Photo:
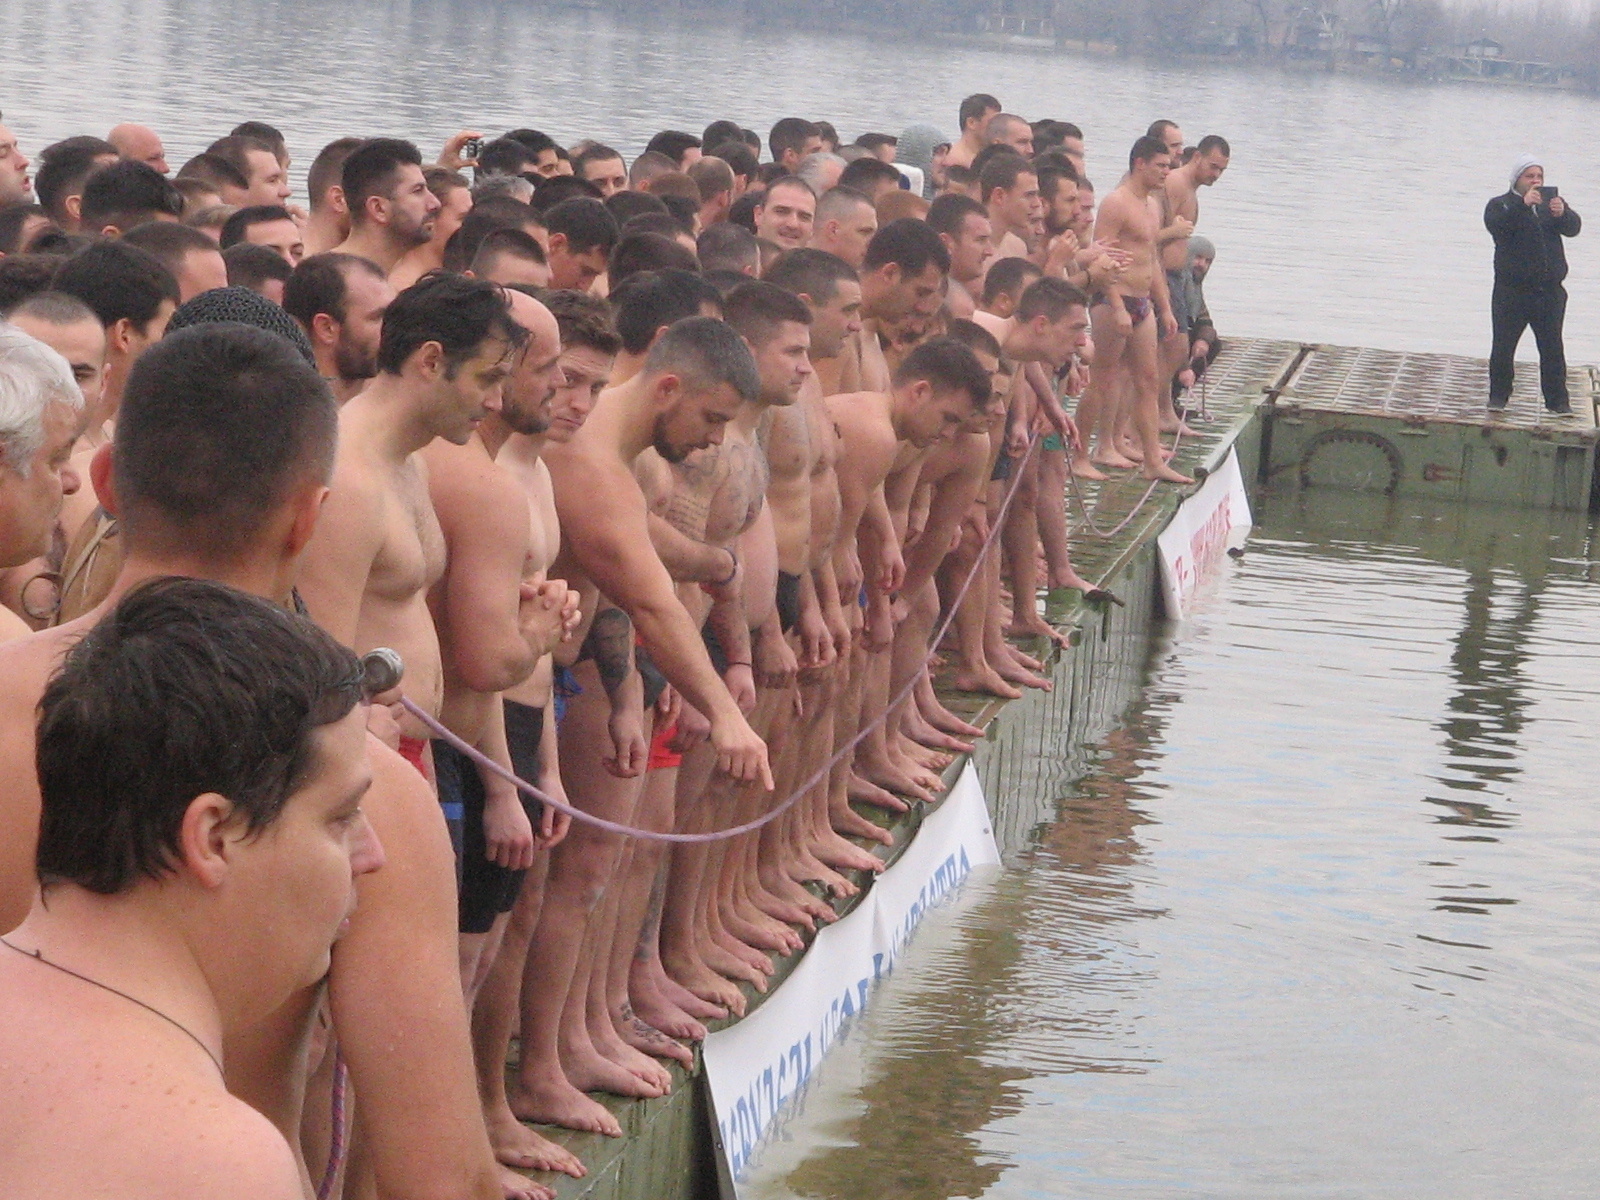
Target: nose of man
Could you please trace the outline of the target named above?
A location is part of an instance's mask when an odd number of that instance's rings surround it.
[[[353,832],[350,853],[352,875],[356,877],[379,870],[386,862],[386,855],[377,833],[363,813],[357,829]]]

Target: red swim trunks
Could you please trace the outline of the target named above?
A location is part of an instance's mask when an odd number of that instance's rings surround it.
[[[656,729],[651,744],[648,761],[648,770],[666,769],[679,767],[682,762],[682,754],[671,749],[670,744],[678,732],[678,725],[676,721]]]
[[[429,745],[427,740],[402,735],[399,742],[398,753],[416,768],[421,775],[431,783],[432,777],[428,769],[426,755]]]

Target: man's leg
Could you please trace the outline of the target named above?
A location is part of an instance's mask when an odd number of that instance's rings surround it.
[[[1491,314],[1493,338],[1489,364],[1489,408],[1503,408],[1507,404],[1514,384],[1514,358],[1517,346],[1528,323],[1528,314],[1522,295],[1510,289],[1496,287],[1491,298]]]
[[[1546,407],[1554,411],[1570,410],[1563,331],[1567,294],[1563,287],[1558,286],[1541,294],[1530,319],[1540,356],[1541,388]]]
[[[1133,327],[1128,339],[1126,359],[1130,386],[1133,392],[1134,422],[1143,456],[1142,473],[1147,479],[1184,484],[1193,483],[1192,479],[1174,470],[1166,461],[1160,435],[1158,397],[1160,382],[1157,375],[1159,354],[1156,317],[1152,313]]]

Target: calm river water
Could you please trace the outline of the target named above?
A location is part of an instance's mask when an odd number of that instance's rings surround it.
[[[1269,503],[1247,552],[1191,623],[1154,653],[1141,699],[1027,850],[927,925],[781,1139],[764,1153],[746,1198],[1024,1198],[1468,1198],[1593,1196],[1600,1163],[1600,963],[1593,922],[1600,891],[1600,809],[1593,786],[1593,721],[1600,697],[1600,595],[1591,530],[1581,518],[1417,507],[1326,491]]]
[[[430,150],[464,124],[493,134],[517,125],[537,126],[566,141],[598,136],[631,155],[664,126],[699,130],[712,119],[731,116],[764,133],[775,118],[796,113],[832,120],[846,137],[928,121],[953,135],[959,98],[982,89],[1031,119],[1049,115],[1076,121],[1088,132],[1091,175],[1103,191],[1115,183],[1133,140],[1155,116],[1177,118],[1193,140],[1210,131],[1228,135],[1235,149],[1231,173],[1204,197],[1201,226],[1220,246],[1210,298],[1223,332],[1485,355],[1491,248],[1480,218],[1485,200],[1506,188],[1510,163],[1525,149],[1547,154],[1547,175],[1580,212],[1600,212],[1586,185],[1600,179],[1600,142],[1591,135],[1600,104],[1580,96],[1190,65],[1170,68],[1032,52],[893,41],[892,37],[776,32],[754,35],[716,15],[672,10],[628,18],[516,0],[336,0],[117,0],[32,0],[11,6],[0,26],[0,110],[28,148],[127,119],[146,121],[163,132],[174,167],[241,119],[264,118],[284,128],[301,171],[324,142],[350,132],[412,136]],[[1600,231],[1574,243],[1568,356],[1600,363]]]

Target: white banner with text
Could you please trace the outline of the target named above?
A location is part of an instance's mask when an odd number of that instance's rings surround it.
[[[859,905],[840,921],[821,930],[793,973],[750,1016],[704,1040],[703,1054],[722,1147],[733,1179],[738,1180],[791,1097],[804,1085],[851,1020],[866,1007],[875,984],[889,973],[927,911],[953,895],[975,867],[1000,861],[977,772],[969,761],[948,796],[930,813],[901,857],[872,884]]]
[[[1235,451],[1231,449],[1222,464],[1206,478],[1199,490],[1185,499],[1157,540],[1167,617],[1178,621],[1187,616],[1197,589],[1208,578],[1214,575],[1227,551],[1244,543],[1252,523],[1249,501]]]

